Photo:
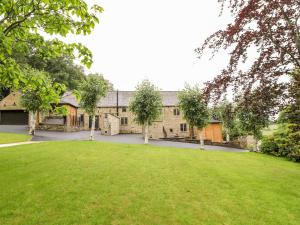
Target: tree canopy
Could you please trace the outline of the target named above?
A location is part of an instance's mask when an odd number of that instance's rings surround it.
[[[226,134],[226,141],[229,142],[232,135],[236,130],[236,120],[235,116],[234,107],[233,103],[231,103],[225,100],[226,101],[224,101],[216,107],[215,106],[214,110],[217,115],[218,119],[220,119],[225,130]]]
[[[131,112],[132,112],[134,116],[134,120],[139,124],[144,126],[145,136],[145,144],[148,144],[148,130],[150,125],[161,115],[162,103],[162,98],[160,94],[159,89],[148,80],[144,80],[139,84],[137,85],[135,94],[129,105],[129,108]]]
[[[274,99],[270,99],[270,102],[267,104],[265,103],[266,99],[261,98],[257,93],[262,91],[258,88],[253,90],[250,94],[245,97],[243,96],[238,97],[237,101],[236,112],[238,120],[239,127],[244,134],[249,135],[254,135],[255,143],[253,147],[253,151],[257,151],[257,144],[258,140],[262,138],[262,129],[267,127],[270,121],[271,115],[274,109],[273,107],[269,107],[269,105],[274,105]]]
[[[193,86],[186,85],[184,89],[178,94],[179,104],[180,109],[183,111],[183,115],[184,119],[188,122],[190,126],[200,128],[198,129],[203,129],[208,123],[209,115],[209,111],[207,105],[207,103],[204,98],[202,92],[202,90],[197,86],[191,87]],[[201,140],[201,145],[203,148],[204,142],[203,144],[203,140],[202,134],[200,138]]]
[[[49,111],[53,110],[53,106],[57,105],[59,102],[61,93],[65,90],[65,86],[63,84],[53,83],[51,79],[47,73],[27,67],[23,68],[22,67],[22,71],[25,75],[26,79],[26,85],[21,89],[22,91],[21,103],[30,114],[30,128],[29,133],[34,135],[35,131],[35,122],[36,112]]]
[[[44,72],[30,68],[23,68],[23,72],[26,74],[27,80],[27,85],[22,88],[22,97],[21,104],[25,107],[27,111],[31,111],[35,112],[42,111],[47,111],[52,109],[52,104],[58,104],[60,100],[60,94],[65,90],[65,86],[57,83],[53,83],[48,74]]]
[[[197,86],[191,87],[193,86],[186,85],[184,89],[183,90],[179,92],[178,96],[179,102],[179,106],[183,112],[184,117],[191,126],[195,126],[201,129],[202,128],[206,126],[208,122],[209,112],[206,101],[203,97],[202,92],[202,90]]]
[[[159,89],[152,84],[148,80],[144,80],[136,87],[136,91],[132,100],[129,107],[131,112],[135,115],[135,121],[139,124],[144,125],[146,122],[149,125],[159,117],[161,113],[162,103],[162,98],[160,94]]]
[[[16,87],[22,83],[24,75],[18,64],[12,56],[12,52],[27,52],[33,49],[43,58],[55,58],[67,55],[73,58],[78,57],[85,66],[89,67],[92,62],[92,56],[91,51],[81,44],[77,43],[66,44],[57,38],[46,41],[42,33],[50,35],[62,36],[64,37],[68,34],[90,34],[95,26],[99,21],[97,14],[103,10],[100,6],[96,5],[89,7],[87,3],[83,0],[70,1],[66,0],[39,0],[35,1],[31,0],[21,0],[17,1],[9,0],[4,0],[0,2],[0,83],[7,87]]]
[[[94,140],[95,120],[95,116],[98,102],[99,102],[102,97],[106,96],[109,87],[107,82],[102,75],[96,74],[91,74],[89,75],[88,75],[86,80],[84,81],[80,87],[80,92],[79,90],[80,98],[80,105],[89,115],[92,119],[92,123],[90,136],[90,140]]]
[[[82,108],[84,108],[86,112],[90,115],[95,115],[95,110],[96,112],[97,105],[101,98],[105,96],[107,92],[108,88],[108,85],[106,81],[102,75],[96,74],[90,74],[89,76],[88,74],[86,81],[84,81],[80,87],[80,104]]]
[[[62,56],[55,58],[44,58],[40,55],[35,53],[34,51],[27,52],[13,53],[13,57],[18,64],[25,65],[30,65],[32,68],[47,72],[49,74],[53,81],[65,85],[68,90],[78,89],[80,85],[86,77],[85,78],[84,68],[81,66],[74,63],[73,59],[68,56]]]
[[[205,92],[207,98],[212,97],[217,100],[230,86],[234,88],[234,92],[246,96],[255,88],[261,88],[260,92],[255,93],[262,98],[266,98],[265,104],[268,104],[268,98],[272,98],[276,96],[283,96],[277,103],[278,106],[282,101],[286,97],[282,94],[288,89],[289,84],[282,79],[287,73],[300,66],[300,2],[293,0],[220,0],[222,8],[222,12],[228,8],[235,19],[225,29],[220,30],[208,37],[201,47],[195,50],[202,56],[207,48],[213,50],[213,55],[221,49],[230,50],[230,59],[227,68],[223,70],[213,81],[207,82]],[[256,60],[249,59],[249,49],[257,49]],[[251,64],[250,68],[246,70],[241,69],[241,65],[247,62]]]

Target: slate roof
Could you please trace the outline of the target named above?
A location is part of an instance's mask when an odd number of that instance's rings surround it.
[[[111,91],[107,93],[107,95],[103,98],[102,98],[98,104],[98,107],[116,107],[117,105],[117,91]],[[163,106],[176,106],[178,103],[177,95],[178,91],[161,91],[161,93],[163,100]],[[118,91],[118,103],[119,107],[128,107],[130,102],[133,97],[135,92],[133,91]],[[71,91],[67,91],[62,97],[60,101],[61,104],[68,104],[79,108],[79,104],[75,96],[76,95],[73,95]]]
[[[177,91],[161,91],[162,98],[163,102],[163,106],[177,106],[178,104]],[[116,107],[117,105],[117,91],[111,91],[107,93],[106,97],[102,98],[98,104],[98,107]],[[131,99],[133,98],[135,92],[133,91],[118,91],[119,104],[118,102],[119,107],[128,107]],[[73,95],[71,91],[67,91],[62,97],[60,103],[63,104],[67,104],[71,105],[75,107],[79,107],[79,104],[75,96],[76,95]],[[213,119],[209,122],[214,123],[220,123],[220,121],[216,119]]]
[[[61,98],[60,103],[61,104],[67,104],[71,105],[75,107],[79,107],[79,104],[75,96],[72,92],[73,91],[68,91],[66,92],[65,92]]]
[[[178,104],[177,93],[179,92],[175,91],[161,91],[161,93],[163,101],[163,106],[174,106]],[[117,91],[110,91],[112,92],[108,92],[107,96],[100,100],[99,104],[98,102],[98,107],[116,107],[117,105]],[[133,97],[135,92],[133,91],[118,91],[118,97],[119,101],[118,103],[119,107],[128,107],[130,102]]]

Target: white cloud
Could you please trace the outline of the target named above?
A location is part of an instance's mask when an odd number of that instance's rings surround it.
[[[183,88],[185,82],[192,83],[202,83],[213,78],[221,69],[225,67],[228,61],[228,55],[224,53],[219,55],[211,61],[208,60],[209,56],[199,60],[194,51],[207,37],[215,31],[226,26],[230,20],[230,16],[218,17],[220,10],[217,0],[204,1],[198,0],[122,0],[111,0],[91,1],[89,3],[95,2],[103,7],[105,11],[100,16],[101,21],[90,36],[69,36],[67,40],[73,42],[80,41],[93,51],[94,59],[94,63],[90,71],[102,73],[109,80],[114,83],[115,87],[121,90],[133,90],[136,84],[143,79],[148,78],[163,90],[178,90]]]

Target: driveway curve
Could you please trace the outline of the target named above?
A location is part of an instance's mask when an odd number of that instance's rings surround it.
[[[44,131],[38,130],[32,140],[33,141],[52,141],[75,140],[89,140],[89,131],[69,132]],[[101,135],[99,131],[95,131],[95,141],[112,142],[116,143],[139,144],[143,144],[144,142],[142,135],[138,134],[123,134],[112,136],[107,136]],[[149,144],[157,146],[161,146],[183,148],[200,149],[200,146],[198,144],[177,142],[168,141],[160,140],[149,140]],[[27,126],[16,126],[0,125],[0,132],[25,133],[27,133]],[[242,149],[232,148],[217,146],[205,145],[204,149],[210,151],[215,151],[238,152],[248,152]]]

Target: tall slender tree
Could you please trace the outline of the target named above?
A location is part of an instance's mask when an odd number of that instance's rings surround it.
[[[138,85],[137,85],[135,94],[129,106],[130,111],[134,114],[136,122],[144,127],[144,140],[145,144],[148,144],[148,138],[149,126],[159,117],[161,113],[162,103],[162,99],[160,94],[159,89],[152,84],[148,80],[144,80]]]
[[[198,86],[192,86],[186,85],[184,89],[178,94],[179,104],[179,106],[183,113],[184,118],[192,128],[196,127],[200,130],[202,130],[208,123],[209,116],[209,112],[207,104],[203,96],[202,91]],[[203,132],[201,132],[200,135],[200,145],[203,150],[204,147],[204,141]]]
[[[91,74],[87,76],[87,78],[82,84],[79,92],[80,96],[80,104],[83,109],[88,113],[91,118],[92,116],[92,124],[90,134],[90,140],[94,140],[95,121],[95,117],[97,108],[97,105],[101,99],[105,96],[106,96],[108,88],[108,84],[107,82],[102,75],[96,74]]]
[[[229,142],[230,140],[230,135],[233,131],[235,128],[236,123],[235,122],[235,116],[233,104],[225,100],[219,105],[215,108],[215,110],[217,114],[218,119],[220,119],[225,130],[226,136],[226,142]]]

